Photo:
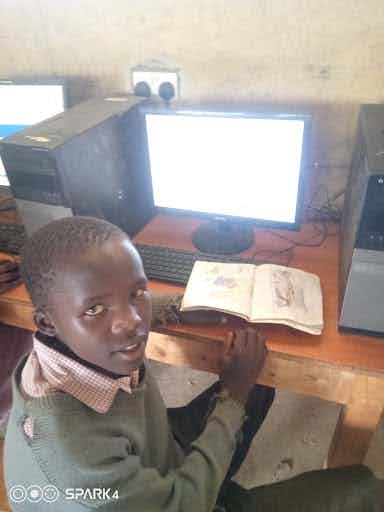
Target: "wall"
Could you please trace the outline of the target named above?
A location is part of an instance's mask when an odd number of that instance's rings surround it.
[[[214,0],[0,0],[0,76],[35,75],[64,75],[86,79],[75,93],[79,97],[130,90],[130,68],[136,65],[157,62],[180,70],[182,96],[186,99],[209,98],[277,105],[287,109],[308,111],[314,114],[312,154],[309,171],[315,183],[326,183],[334,193],[345,187],[359,104],[384,100],[384,1],[378,0]]]

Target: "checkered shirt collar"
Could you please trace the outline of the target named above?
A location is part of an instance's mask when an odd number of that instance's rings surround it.
[[[131,394],[133,389],[139,385],[139,369],[133,371],[131,375],[115,379],[89,368],[54,349],[49,347],[34,337],[33,344],[33,349],[23,369],[22,384],[26,393],[33,397],[42,396],[51,391],[63,391],[71,395],[99,413],[106,413],[110,408],[119,389]]]

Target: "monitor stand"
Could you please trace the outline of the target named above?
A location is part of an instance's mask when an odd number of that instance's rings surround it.
[[[251,226],[241,222],[223,219],[217,219],[201,224],[192,234],[192,241],[195,247],[200,251],[205,253],[224,254],[234,254],[239,253],[249,248],[254,243],[254,231]]]

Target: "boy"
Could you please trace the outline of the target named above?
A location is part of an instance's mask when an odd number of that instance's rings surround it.
[[[32,353],[20,363],[14,374],[14,401],[6,437],[5,456],[5,477],[12,510],[51,510],[146,511],[213,511],[218,498],[226,510],[299,510],[314,501],[314,510],[319,510],[315,499],[301,501],[300,492],[320,481],[309,474],[303,484],[291,481],[290,491],[298,497],[292,509],[285,507],[291,497],[284,496],[284,483],[277,487],[279,495],[264,488],[246,491],[229,480],[239,466],[273,399],[273,390],[252,385],[264,362],[265,346],[252,329],[238,331],[229,341],[219,384],[201,395],[189,407],[169,412],[169,419],[156,385],[142,361],[151,321],[151,306],[146,279],[139,256],[126,235],[114,226],[101,220],[75,217],[53,222],[36,233],[26,247],[22,263],[23,276],[35,309],[34,318],[38,328]],[[363,468],[357,468],[349,473],[355,479],[342,486],[331,510],[375,510],[372,495],[376,482]],[[342,480],[337,471],[323,479],[323,488],[312,492],[334,498],[333,481]],[[358,504],[352,486],[358,488],[362,497]],[[359,509],[348,506],[356,503]]]

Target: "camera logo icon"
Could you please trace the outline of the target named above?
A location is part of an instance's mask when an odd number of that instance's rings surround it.
[[[27,496],[26,490],[24,486],[20,485],[15,485],[13,486],[12,486],[9,492],[9,497],[10,501],[12,501],[16,503],[20,503],[25,501]]]
[[[31,485],[27,487],[27,488],[21,485],[16,485],[12,486],[9,492],[9,500],[15,503],[21,503],[27,501],[31,503],[38,503],[42,501],[48,503],[52,503],[56,501],[59,496],[59,492],[58,488],[53,485],[48,484],[43,487],[36,485]]]

